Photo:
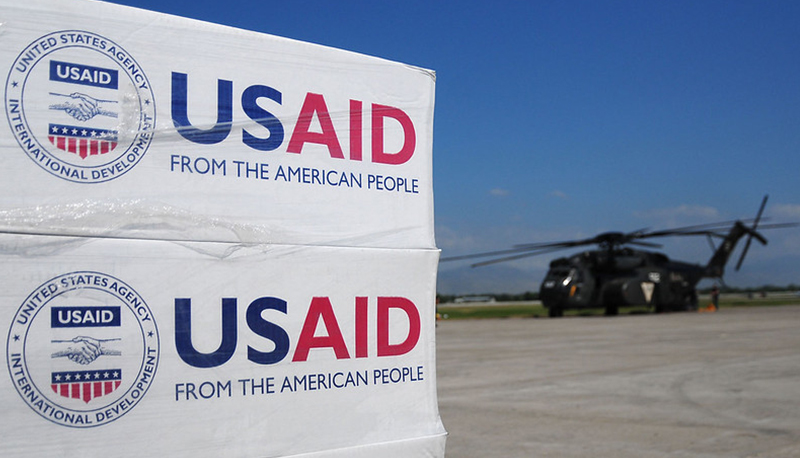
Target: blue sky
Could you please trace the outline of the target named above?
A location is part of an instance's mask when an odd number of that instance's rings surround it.
[[[572,239],[611,230],[661,229],[754,216],[764,194],[771,194],[765,215],[773,222],[800,221],[800,27],[800,1],[671,1],[445,2],[408,0],[402,2],[297,0],[286,2],[260,1],[126,0],[114,2],[354,51],[436,70],[437,74],[434,143],[434,184],[437,243],[445,256],[508,248],[513,244]],[[546,256],[476,269],[464,263],[444,263],[439,270],[439,290],[442,294],[536,291],[551,258]],[[769,246],[753,246],[740,273],[731,264],[725,281],[733,286],[800,283],[800,228],[768,232]],[[664,239],[664,252],[676,259],[706,263],[711,253],[706,239]]]

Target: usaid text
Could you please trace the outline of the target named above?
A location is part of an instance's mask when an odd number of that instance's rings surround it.
[[[346,342],[339,320],[329,297],[314,297],[310,303],[292,355],[292,362],[306,361],[312,349],[328,349],[337,359],[364,358],[369,357],[370,337],[374,337],[377,357],[396,356],[406,354],[415,348],[420,338],[420,317],[418,309],[411,300],[401,297],[355,297],[351,315],[355,324],[350,347]],[[185,363],[193,367],[208,368],[220,366],[230,360],[236,352],[239,338],[238,319],[238,300],[234,298],[221,298],[221,338],[214,336],[208,339],[221,342],[216,350],[206,353],[198,351],[192,340],[197,334],[192,332],[193,314],[191,298],[175,298],[175,340],[177,352]],[[287,313],[288,305],[285,300],[274,297],[260,297],[249,303],[244,312],[248,331],[272,343],[272,350],[266,351],[247,345],[246,359],[257,364],[268,365],[280,362],[288,356],[291,348],[290,334],[280,325],[264,318],[263,312],[271,310],[283,314]],[[371,301],[375,304],[376,326],[374,333],[369,332],[368,319]],[[390,319],[403,320],[407,326],[395,326],[394,330],[403,329],[402,335],[390,335]],[[325,329],[317,335],[318,328]]]
[[[335,112],[348,111],[348,126],[347,160],[364,161],[364,123],[368,121],[371,135],[369,160],[374,163],[396,165],[403,164],[410,160],[414,153],[416,145],[416,134],[413,122],[406,112],[398,108],[376,103],[370,103],[368,120],[364,119],[364,102],[350,99],[348,107],[335,107]],[[183,138],[198,144],[217,144],[228,138],[234,127],[242,124],[233,118],[234,85],[233,81],[218,79],[216,88],[217,102],[216,122],[212,127],[195,127],[189,119],[188,96],[188,74],[172,72],[172,82],[171,114],[174,126]],[[331,158],[347,159],[324,94],[307,92],[299,112],[284,117],[297,119],[286,146],[287,153],[301,154],[305,144],[316,144],[326,148]],[[261,126],[257,132],[241,127],[241,141],[250,148],[260,151],[274,151],[283,145],[286,135],[285,127],[278,116],[263,106],[279,108],[283,103],[283,95],[281,91],[266,85],[252,85],[242,90],[240,98],[243,111],[249,119]],[[402,140],[389,151],[385,141],[388,123],[399,125],[402,131]],[[311,128],[315,120],[320,128]]]

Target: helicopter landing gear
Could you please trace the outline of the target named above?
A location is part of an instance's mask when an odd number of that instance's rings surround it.
[[[619,312],[618,306],[616,305],[607,305],[605,309],[605,315],[608,316],[617,316]]]
[[[558,306],[550,306],[548,309],[548,315],[550,318],[554,318],[563,317],[563,308],[562,308]]]
[[[697,311],[698,309],[698,296],[696,290],[686,297],[686,310],[689,311]]]

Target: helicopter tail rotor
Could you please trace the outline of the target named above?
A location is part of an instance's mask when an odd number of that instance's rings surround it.
[[[765,195],[762,202],[752,227],[747,229],[748,237],[741,255],[734,270],[738,271],[742,264],[751,244],[753,237],[756,237],[762,244],[766,245],[767,243],[766,239],[758,233],[756,231],[758,224],[760,220],[768,199],[768,195]]]

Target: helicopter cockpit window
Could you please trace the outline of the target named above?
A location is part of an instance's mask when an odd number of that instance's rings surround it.
[[[548,276],[554,277],[561,278],[568,276],[570,272],[570,268],[566,267],[552,267],[548,273]]]
[[[570,269],[567,275],[563,280],[562,282],[563,286],[568,286],[571,282],[579,280],[578,279],[578,270],[574,268]]]

